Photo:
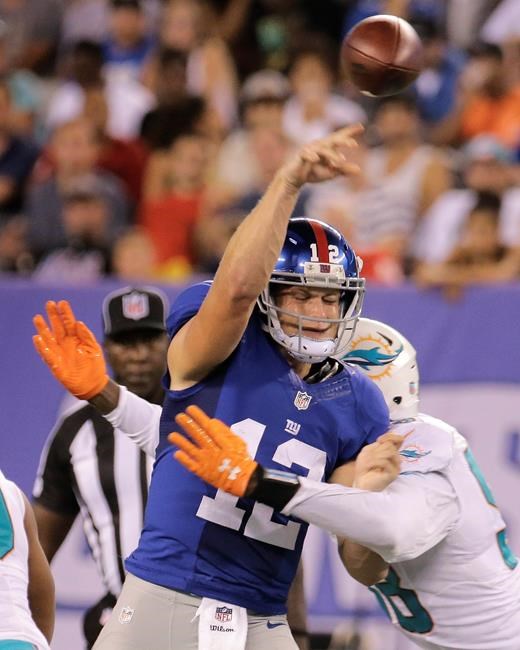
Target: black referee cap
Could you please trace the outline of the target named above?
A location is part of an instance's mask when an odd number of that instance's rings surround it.
[[[127,287],[112,292],[105,297],[102,310],[104,333],[109,338],[121,334],[136,331],[149,330],[161,332],[165,332],[165,316],[167,308],[167,298],[158,290],[147,287],[143,288]]]

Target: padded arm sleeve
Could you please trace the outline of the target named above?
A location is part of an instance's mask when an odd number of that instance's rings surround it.
[[[159,426],[162,407],[147,401],[128,391],[126,387],[120,385],[120,395],[117,407],[109,413],[104,416],[113,426],[124,433],[132,440],[148,455],[154,457],[159,440]]]
[[[398,477],[388,488],[381,492],[369,492],[337,485],[320,483],[300,478],[301,487],[284,509],[283,514],[295,516],[341,537],[346,537],[376,552],[389,564],[416,558],[441,541],[456,524],[459,516],[459,507],[457,497],[448,479],[440,473],[433,472],[426,474],[410,474]]]

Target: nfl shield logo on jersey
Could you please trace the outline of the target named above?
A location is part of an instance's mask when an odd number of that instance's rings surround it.
[[[307,392],[298,391],[294,400],[294,404],[298,410],[306,410],[309,406],[312,396],[306,393]]]
[[[221,622],[227,622],[231,621],[232,617],[232,609],[225,606],[220,607],[216,607],[215,615],[215,619]]]
[[[119,616],[119,619],[118,619],[121,624],[128,623],[130,622],[132,618],[135,610],[127,606],[126,606],[121,609]]]
[[[122,297],[122,308],[123,314],[126,318],[134,320],[140,320],[149,315],[149,303],[148,296],[143,293],[133,292]]]

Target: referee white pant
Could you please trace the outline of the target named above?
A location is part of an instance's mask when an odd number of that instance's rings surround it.
[[[92,650],[198,650],[198,621],[195,617],[201,598],[159,586],[141,579],[131,574],[127,574],[122,591],[108,621],[103,628]],[[299,650],[291,634],[285,615],[261,616],[248,612],[248,626],[246,650]]]

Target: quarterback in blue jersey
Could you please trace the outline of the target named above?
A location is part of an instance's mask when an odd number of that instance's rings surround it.
[[[135,648],[161,650],[253,649],[288,650],[296,648],[285,618],[287,594],[297,568],[307,524],[249,499],[237,499],[202,482],[175,461],[167,437],[173,428],[174,417],[194,403],[214,417],[230,422],[259,462],[318,480],[327,480],[335,469],[354,458],[362,446],[377,439],[389,427],[388,410],[378,389],[360,372],[333,360],[345,350],[361,309],[364,287],[356,255],[340,233],[315,219],[289,220],[301,185],[317,182],[357,172],[345,155],[360,127],[349,127],[305,147],[279,171],[260,202],[240,226],[229,243],[213,281],[188,288],[174,303],[167,324],[171,339],[160,435],[143,529],[138,547],[126,561],[128,575],[114,611],[95,645],[96,650]]]
[[[229,243],[213,282],[190,287],[174,303],[167,324],[171,339],[160,437],[140,544],[125,562],[129,575],[112,616],[94,648],[141,647],[142,628],[153,626],[155,637],[165,637],[162,647],[182,650],[211,647],[220,641],[223,648],[260,647],[262,643],[281,650],[295,647],[285,620],[287,594],[296,570],[307,526],[254,502],[232,498],[207,486],[175,462],[167,435],[171,432],[175,416],[194,403],[215,417],[231,422],[258,460],[320,480],[326,480],[335,468],[354,458],[363,445],[373,441],[388,428],[388,412],[380,392],[361,374],[332,360],[349,341],[344,331],[353,329],[361,309],[364,286],[353,250],[336,230],[316,220],[289,220],[299,189],[305,182],[325,180],[354,170],[343,155],[357,129],[349,127],[307,147],[281,169],[254,211],[246,218]],[[169,641],[172,604],[180,599],[179,607],[192,609],[190,620],[199,612],[198,621],[185,621],[182,642]],[[151,624],[149,603],[168,602],[168,616],[162,616],[156,606]],[[132,620],[121,625],[120,618]]]

